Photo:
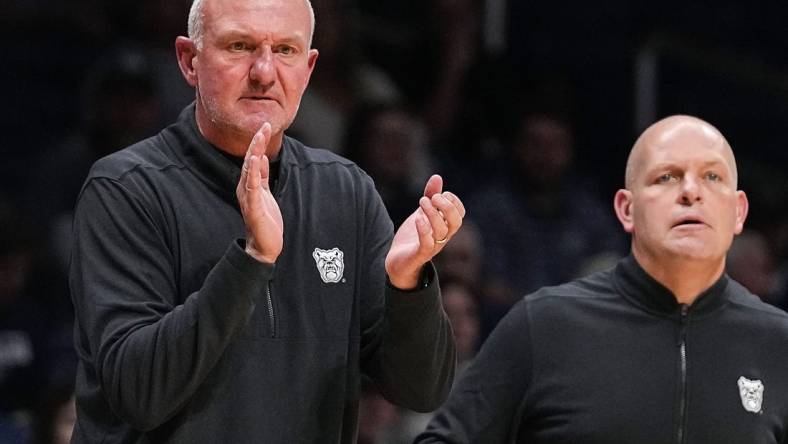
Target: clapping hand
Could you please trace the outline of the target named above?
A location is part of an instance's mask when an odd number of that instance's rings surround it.
[[[403,223],[396,232],[385,262],[386,271],[393,286],[403,290],[415,288],[423,266],[442,250],[446,243],[459,229],[465,214],[465,209],[459,198],[451,192],[442,191],[443,181],[440,175],[432,175],[426,184],[424,194],[419,201],[419,206]]]

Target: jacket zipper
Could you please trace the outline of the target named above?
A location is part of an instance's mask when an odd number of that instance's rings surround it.
[[[270,338],[276,338],[276,330],[275,315],[271,287],[271,283],[269,282],[266,288],[266,293],[267,311],[268,311]],[[283,164],[280,156],[279,167],[279,171],[276,175],[276,179],[271,188],[271,192],[278,205],[281,205],[280,200],[282,193],[282,179],[284,178],[283,169],[284,171]]]
[[[681,304],[680,331],[679,347],[680,363],[680,389],[678,429],[677,432],[677,444],[683,444],[685,440],[686,428],[687,404],[687,363],[686,336],[688,325],[688,316],[689,306],[685,304]]]
[[[275,317],[271,292],[270,283],[266,288],[266,298],[268,315],[270,330],[270,337],[276,337],[275,324]]]

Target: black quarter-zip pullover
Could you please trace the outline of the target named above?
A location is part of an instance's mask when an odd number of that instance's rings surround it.
[[[193,104],[183,112],[178,122],[155,136],[96,162],[80,194],[76,210],[70,285],[76,312],[75,342],[79,360],[76,388],[77,414],[73,443],[353,443],[356,435],[361,374],[371,377],[390,401],[423,412],[437,407],[449,391],[454,369],[454,347],[432,266],[426,267],[426,287],[405,293],[388,286],[383,263],[394,229],[370,178],[353,163],[326,151],[308,148],[285,136],[279,159],[279,180],[273,191],[284,220],[284,249],[274,266],[258,262],[243,252],[244,225],[235,194],[241,166],[208,143],[197,130]]]
[[[556,287],[544,288],[520,301],[500,323],[417,443],[499,443],[698,444],[788,444],[788,314],[764,303],[725,274],[689,306],[679,304],[669,290],[650,277],[630,255],[612,269]]]

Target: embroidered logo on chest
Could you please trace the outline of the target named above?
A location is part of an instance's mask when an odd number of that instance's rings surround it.
[[[737,381],[742,404],[745,410],[754,413],[761,413],[764,390],[764,384],[759,380],[750,380],[742,376]]]
[[[337,248],[333,248],[329,250],[323,250],[319,248],[315,248],[313,252],[313,257],[322,280],[326,283],[336,283],[342,280],[344,268],[343,252]]]

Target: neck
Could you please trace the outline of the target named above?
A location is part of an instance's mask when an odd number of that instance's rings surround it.
[[[725,265],[725,257],[712,261],[701,260],[692,258],[684,258],[672,256],[668,258],[658,258],[640,249],[633,245],[632,251],[635,258],[642,268],[653,278],[673,293],[678,303],[690,305],[695,301],[700,294],[712,286],[720,277],[724,271]]]

